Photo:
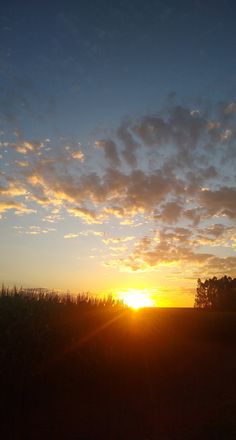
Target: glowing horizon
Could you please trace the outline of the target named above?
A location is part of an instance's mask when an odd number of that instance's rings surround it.
[[[156,300],[152,294],[146,289],[133,289],[132,288],[122,291],[118,291],[116,295],[118,300],[119,299],[124,302],[124,304],[128,306],[133,309],[137,310],[141,308],[148,307],[157,307],[157,303]]]

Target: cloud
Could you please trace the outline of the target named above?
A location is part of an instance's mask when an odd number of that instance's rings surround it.
[[[28,161],[17,161],[16,159],[15,164],[19,167],[29,167],[29,165],[30,165]]]
[[[232,103],[226,103],[226,104],[223,109],[224,114],[228,115],[232,115],[231,114],[236,112],[236,103],[234,102],[230,102]]]
[[[145,116],[134,124],[131,129],[134,134],[139,138],[142,143],[148,147],[154,147],[152,146],[158,147],[166,145],[172,141],[172,132],[171,127],[168,121],[166,122],[162,117],[154,116]]]
[[[222,187],[216,190],[204,189],[199,192],[199,200],[202,207],[204,208],[208,215],[226,216],[232,219],[236,219],[236,187]]]
[[[51,213],[42,218],[42,221],[51,223],[55,223],[59,221],[63,220],[63,218],[61,214],[60,213],[60,209],[56,208],[52,210],[51,209]]]
[[[134,170],[129,174],[116,170],[108,168],[102,177],[95,173],[90,173],[77,178],[67,173],[62,174],[55,168],[53,164],[45,164],[32,171],[27,177],[28,182],[31,187],[29,192],[33,200],[38,200],[39,203],[64,204],[69,213],[80,217],[85,216],[90,219],[99,220],[103,218],[107,215],[112,214],[119,217],[132,216],[139,212],[145,213],[151,213],[161,203],[165,201],[166,197],[170,194],[179,195],[184,192],[184,183],[178,178],[174,176],[167,176],[161,169],[151,173],[146,173],[141,170]],[[94,207],[89,208],[80,204],[89,204]],[[80,206],[76,207],[70,206],[72,204],[79,204]]]
[[[198,231],[198,236],[197,234],[198,239],[208,240],[208,241],[216,243],[217,242],[223,238],[224,240],[227,236],[227,239],[229,239],[235,231],[234,227],[225,226],[225,225],[220,223],[218,224],[214,224],[204,228],[198,228],[197,233]]]
[[[199,235],[196,239],[190,229],[176,227],[169,230],[162,230],[158,231],[156,236],[144,237],[137,243],[132,253],[127,257],[122,259],[118,258],[111,261],[111,267],[118,267],[122,270],[127,271],[147,271],[159,269],[163,267],[179,267],[182,273],[192,273],[193,278],[198,277],[202,274],[212,273],[213,274],[218,273],[222,274],[223,272],[232,274],[236,267],[236,257],[219,257],[210,252],[200,252],[197,250],[199,243]]]
[[[66,214],[75,217],[85,224],[119,223],[117,234],[100,235],[104,242],[116,256],[110,265],[118,265],[129,270],[155,270],[164,265],[173,267],[196,268],[213,270],[213,261],[220,270],[228,263],[232,269],[235,261],[229,254],[235,251],[235,242],[230,238],[236,236],[232,224],[236,217],[235,143],[236,139],[236,102],[223,102],[213,106],[197,105],[176,105],[171,99],[162,111],[136,118],[126,118],[108,138],[95,141],[96,149],[80,144],[62,137],[57,144],[51,143],[48,149],[46,140],[33,141],[23,137],[22,132],[17,135],[17,142],[13,143],[3,134],[1,144],[4,161],[9,149],[10,160],[4,165],[0,178],[1,211],[21,214],[34,212],[38,204],[41,212],[45,209],[41,217],[43,221],[52,223],[66,218]],[[96,234],[75,230],[64,234],[67,239]],[[139,226],[136,240],[131,239],[135,226]]]
[[[23,206],[21,204],[13,200],[9,199],[2,199],[4,200],[0,200],[0,212],[4,212],[10,209],[14,209],[16,210]]]
[[[84,161],[84,153],[81,151],[74,151],[71,153],[71,157],[74,159],[76,159],[82,162]]]
[[[0,213],[3,213],[9,210],[14,210],[15,214],[19,215],[36,213],[36,210],[29,208],[24,204],[10,199],[6,199],[4,198],[0,200]]]
[[[110,249],[112,252],[119,253],[125,252],[128,248],[127,246],[119,246],[113,247],[115,246],[110,246]]]
[[[125,148],[122,152],[122,154],[126,162],[132,167],[136,167],[137,165],[137,160],[136,155],[135,153],[139,146],[139,144],[134,140],[133,136],[129,130],[129,128],[126,123],[124,123],[120,125],[120,126],[117,130],[117,135],[118,139],[122,142]]]
[[[178,202],[167,202],[167,203],[163,205],[161,211],[160,209],[160,213],[154,214],[154,218],[158,220],[159,219],[164,222],[171,223],[176,223],[179,219],[181,216],[183,212],[183,206]]]
[[[135,121],[129,120],[122,123],[116,132],[116,139],[105,139],[97,141],[96,145],[105,152],[104,169],[99,170],[93,160],[90,164],[90,171],[75,170],[76,163],[70,160],[76,158],[79,163],[83,161],[84,154],[81,150],[56,154],[47,157],[40,141],[34,142],[23,140],[18,144],[14,144],[14,148],[22,151],[26,154],[31,153],[35,155],[27,168],[25,163],[20,164],[18,172],[22,168],[22,180],[28,180],[28,187],[29,197],[43,206],[48,204],[61,205],[70,209],[75,209],[69,204],[80,205],[85,209],[106,215],[110,214],[121,217],[134,216],[139,212],[148,215],[152,214],[164,221],[179,221],[181,217],[181,206],[184,217],[194,216],[194,222],[200,221],[203,206],[198,203],[204,201],[204,196],[200,194],[203,187],[210,181],[212,187],[208,190],[214,192],[214,181],[220,181],[220,174],[219,163],[214,149],[214,164],[210,163],[208,147],[209,143],[212,139],[212,133],[215,129],[219,131],[215,142],[229,142],[225,137],[226,130],[232,130],[232,118],[234,114],[234,102],[223,106],[222,112],[215,111],[215,118],[219,118],[212,123],[212,116],[206,111],[186,107],[179,105],[170,106],[163,114],[145,116]],[[194,207],[185,205],[187,197],[194,197],[199,209],[200,215],[194,214]],[[122,166],[123,158],[133,168],[128,174]],[[150,158],[152,170],[148,169],[148,160],[150,149],[156,157],[155,161]],[[225,117],[225,113],[231,115],[229,123]],[[37,157],[39,148],[43,156]],[[222,160],[222,148],[218,153]],[[142,151],[141,157],[137,154]],[[120,141],[124,149],[119,145]]]
[[[16,145],[18,144],[12,144],[12,147],[15,148],[16,151],[21,154],[26,154],[30,151],[35,151],[40,148],[40,144],[39,143],[35,143],[27,141],[25,141],[21,143],[23,144]]]
[[[108,244],[118,244],[123,243],[134,240],[135,237],[133,236],[128,236],[124,237],[111,237],[105,238],[101,241],[103,241],[103,243]]]
[[[34,226],[29,226],[28,228],[20,226],[15,226],[14,228],[19,234],[32,235],[43,235],[48,234],[52,232],[54,232],[57,230],[54,228],[43,228],[39,226],[36,226],[32,225]]]
[[[67,233],[69,234],[65,234],[64,237],[66,239],[76,238],[81,235],[78,233],[79,234],[75,233]]]
[[[213,256],[207,263],[204,268],[204,272],[202,273],[203,277],[212,276],[218,276],[218,277],[222,276],[226,274],[230,276],[235,276],[236,266],[236,257],[232,256],[224,257],[225,258],[220,258],[216,256]]]
[[[140,169],[138,170],[134,170],[129,174],[125,174],[117,171],[112,174],[109,170],[104,177],[104,182],[105,198],[108,202],[106,209],[111,209],[114,215],[117,211],[118,216],[122,215],[134,215],[141,212],[151,213],[157,205],[163,202],[168,194],[181,194],[184,190],[184,186],[180,179],[173,176],[167,176],[160,170],[150,173],[146,173]],[[109,202],[111,203],[111,207],[109,207]]]
[[[0,196],[15,197],[21,196],[27,194],[27,190],[17,182],[12,181],[12,182],[10,181],[7,187],[0,187]]]
[[[100,231],[88,230],[86,231],[81,231],[77,233],[68,233],[64,235],[64,238],[67,239],[81,237],[94,236],[103,237],[104,235],[104,233]]]
[[[10,148],[16,151],[17,153],[25,155],[31,152],[37,152],[43,147],[43,143],[39,142],[26,140],[22,140],[22,141],[18,143],[6,142],[0,142],[0,147],[9,148]]]
[[[109,139],[107,140],[97,140],[95,143],[96,147],[101,148],[104,150],[105,156],[110,166],[116,167],[120,166],[120,161],[117,150],[117,147],[114,141]]]
[[[75,207],[73,208],[68,208],[68,213],[73,216],[81,218],[85,223],[90,224],[101,224],[103,221],[103,216],[99,215],[98,216],[95,210],[79,207]]]
[[[199,224],[202,218],[204,218],[204,213],[205,213],[204,209],[197,206],[197,207],[186,209],[184,209],[183,213],[183,217],[187,218],[186,219],[191,221],[193,227]]]
[[[196,150],[200,143],[206,135],[207,131],[207,121],[205,113],[197,110],[191,110],[191,108],[178,105],[169,107],[165,115],[149,115],[139,119],[130,126],[129,129],[134,135],[142,146],[153,150],[160,155],[163,151],[163,147],[167,151],[172,151],[173,158],[175,155],[175,164],[190,165]]]

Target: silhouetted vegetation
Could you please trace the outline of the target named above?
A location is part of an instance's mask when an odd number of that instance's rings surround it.
[[[236,278],[232,278],[228,276],[225,276],[219,279],[215,277],[210,279],[206,279],[203,283],[199,278],[198,282],[195,299],[195,307],[200,308],[218,310],[236,310]]]
[[[203,313],[196,309],[144,309],[137,312],[128,309],[111,298],[107,300],[96,300],[86,295],[75,297],[37,290],[9,289],[3,288],[0,297],[0,355],[1,389],[0,412],[1,416],[0,433],[3,439],[39,440],[44,439],[70,440],[167,439],[234,439],[236,435],[235,411],[236,407],[236,384],[234,377],[236,366],[235,344],[236,340],[236,314],[232,312],[211,311]]]

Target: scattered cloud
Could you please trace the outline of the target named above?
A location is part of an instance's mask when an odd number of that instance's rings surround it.
[[[123,243],[134,240],[135,237],[133,236],[128,236],[124,237],[113,237],[105,238],[101,241],[103,241],[103,243],[108,244],[118,244]]]
[[[32,235],[43,235],[48,234],[52,232],[54,232],[57,230],[54,228],[43,228],[39,226],[36,226],[32,225],[34,226],[29,226],[28,228],[21,226],[14,226],[14,228],[19,234]]]
[[[81,237],[94,236],[102,237],[104,236],[104,232],[91,230],[86,230],[88,231],[81,231],[77,233],[68,233],[64,235],[64,238],[68,239],[73,238]]]
[[[70,218],[89,225],[115,222],[121,230],[106,235],[102,232],[74,230],[63,235],[65,239],[87,236],[98,236],[116,257],[105,264],[118,266],[127,270],[154,270],[164,265],[189,266],[213,271],[213,264],[221,271],[227,266],[233,270],[236,258],[229,253],[235,252],[236,182],[235,178],[236,102],[222,102],[216,105],[176,105],[170,99],[162,111],[136,118],[126,118],[113,133],[94,142],[88,146],[72,142],[61,136],[57,146],[46,136],[36,142],[25,138],[20,130],[14,133],[16,142],[8,139],[5,131],[1,133],[0,147],[3,154],[2,161],[9,156],[0,175],[0,212],[7,216],[7,211],[19,215],[34,213],[39,210],[43,222],[53,223]],[[36,228],[23,232],[34,235],[50,232],[50,228]],[[222,249],[220,255],[216,248]]]
[[[29,214],[36,213],[36,210],[32,209],[28,207],[24,204],[10,199],[1,199],[0,202],[0,213],[6,212],[6,211],[10,210],[14,210],[14,213],[18,215]]]
[[[183,275],[191,269],[194,272],[198,266],[201,273],[209,273],[213,274],[213,270],[221,274],[225,270],[232,275],[236,268],[236,257],[221,257],[217,256],[212,252],[199,252],[198,248],[201,243],[201,236],[194,237],[192,230],[177,227],[172,229],[158,231],[156,235],[148,237],[143,237],[136,245],[134,249],[127,258],[118,258],[107,263],[113,267],[118,267],[122,270],[127,271],[147,271],[159,269],[170,266],[179,267]],[[225,244],[219,241],[218,245]],[[212,233],[212,231],[207,230],[207,233]],[[230,262],[230,266],[226,265]]]
[[[64,237],[66,239],[76,238],[81,235],[78,233],[79,234],[75,233],[67,233],[69,234],[65,234]]]

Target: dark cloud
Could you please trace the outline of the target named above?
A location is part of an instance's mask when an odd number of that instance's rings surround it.
[[[101,148],[104,150],[105,156],[110,166],[118,167],[120,164],[120,159],[118,155],[117,148],[117,147],[114,141],[112,140],[98,140],[100,141],[96,141],[96,146]]]
[[[166,204],[162,206],[162,208],[159,213],[155,214],[153,218],[158,219],[164,222],[171,223],[169,224],[175,223],[179,220],[183,212],[183,205],[182,205],[178,202],[167,202]]]
[[[206,211],[210,215],[220,215],[226,216],[232,219],[236,218],[236,187],[221,187],[220,189],[216,190],[205,189],[199,192],[199,200],[201,205]]]
[[[130,166],[134,167],[138,166],[137,165],[136,151],[139,146],[139,145],[134,139],[131,133],[128,128],[127,124],[123,124],[118,128],[117,132],[117,136],[119,140],[123,143],[125,148],[122,152],[122,154],[125,160]]]
[[[150,147],[156,146],[155,147],[166,145],[172,141],[172,132],[171,127],[168,120],[167,122],[160,117],[152,116],[146,116],[135,123],[131,128],[134,134],[142,141],[142,145]]]

